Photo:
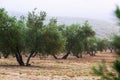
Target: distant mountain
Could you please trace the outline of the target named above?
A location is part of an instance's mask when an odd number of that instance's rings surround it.
[[[114,23],[104,21],[98,20],[89,19],[85,18],[77,18],[73,17],[75,18],[70,17],[72,18],[68,17],[56,17],[58,22],[58,24],[67,24],[65,25],[75,24],[76,23],[81,25],[87,20],[93,29],[94,31],[95,29],[96,35],[97,37],[102,38],[109,38],[113,36],[114,34],[118,34],[119,30],[120,27],[116,24]],[[46,21],[48,22],[50,18],[49,16]]]
[[[96,35],[97,37],[104,38],[109,38],[113,36],[113,34],[117,34],[119,32],[119,28],[120,28],[117,24],[109,22],[98,20],[84,18],[70,17],[54,17],[57,18],[58,25],[59,24],[67,24],[65,25],[75,24],[76,23],[81,25],[87,20],[93,29],[94,31],[95,29]],[[8,13],[12,16],[17,16],[15,17],[19,18],[19,16],[23,15],[27,16],[27,13],[23,13],[10,11]],[[52,17],[48,16],[47,15],[45,23],[48,23],[49,21]]]

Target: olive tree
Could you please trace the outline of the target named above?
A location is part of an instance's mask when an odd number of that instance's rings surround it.
[[[95,32],[92,28],[90,24],[89,24],[87,20],[82,26],[82,32],[78,34],[81,36],[82,41],[84,45],[84,50],[85,52],[89,52],[91,47],[94,46],[95,43],[94,42],[95,40],[91,38],[94,38],[95,36]],[[82,55],[82,54],[81,53],[81,55]]]
[[[65,35],[67,39],[66,46],[66,48],[67,54],[63,56],[63,59],[66,59],[68,55],[72,52],[73,54],[74,55],[79,58],[80,57],[82,57],[82,52],[87,51],[88,43],[87,44],[87,39],[91,37],[94,37],[95,33],[92,29],[90,25],[89,25],[87,21],[81,26],[78,24],[73,24],[67,27],[66,30]]]
[[[42,46],[43,50],[42,48],[43,52],[42,51],[43,54],[52,55],[56,60],[57,58],[55,55],[59,53],[64,50],[65,44],[65,39],[62,35],[61,31],[59,31],[59,29],[57,25],[57,20],[53,18],[54,19],[50,19],[50,21],[48,25],[47,24],[43,31],[42,36],[42,43],[43,45]]]
[[[102,52],[102,51],[106,50],[105,51],[108,49],[109,45],[109,41],[107,39],[103,39],[97,38],[97,50]]]
[[[73,42],[76,44],[74,45],[73,46],[73,50],[74,52],[72,53],[76,55],[76,57],[81,58],[82,58],[82,54],[83,52],[87,52],[91,50],[91,46],[92,47],[94,43],[92,43],[92,39],[95,35],[95,33],[92,29],[92,28],[88,23],[87,21],[80,27],[79,28],[76,32],[75,38],[73,38],[77,41]],[[73,53],[76,51],[78,53]],[[94,41],[93,40],[93,42],[94,42]],[[79,55],[79,56],[78,57],[78,55]]]
[[[46,16],[46,12],[42,11],[37,13],[35,12],[36,10],[35,8],[33,11],[28,13],[27,21],[27,25],[26,38],[26,50],[29,54],[30,52],[30,54],[27,60],[26,65],[29,66],[30,64],[29,63],[30,59],[32,56],[37,54],[40,50],[38,50],[39,48],[40,45],[41,47],[40,43],[40,39],[42,38],[38,38],[42,35],[40,35],[42,31],[42,29],[44,26],[44,21]]]
[[[75,41],[75,35],[78,29],[79,29],[79,25],[77,24],[73,24],[65,27],[67,28],[64,30],[64,34],[63,34],[66,38],[66,42],[65,49],[67,53],[61,58],[63,59],[67,59],[67,58],[71,52],[73,45]]]
[[[97,52],[97,45],[98,47],[96,37],[90,37],[89,39],[88,37],[86,44],[87,42],[87,53],[91,56],[95,56],[95,55]]]
[[[0,51],[3,52],[11,53],[15,54],[17,60],[19,64],[19,65],[23,66],[21,65],[25,65],[24,64],[21,53],[24,47],[23,43],[24,43],[23,37],[24,33],[24,28],[25,30],[24,26],[21,26],[22,23],[23,25],[22,20],[18,20],[14,17],[10,17],[4,9],[0,9],[0,17],[1,15],[0,20]]]

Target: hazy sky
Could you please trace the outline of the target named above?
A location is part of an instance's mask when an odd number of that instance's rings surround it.
[[[120,0],[0,0],[0,7],[2,7],[6,9],[8,11],[26,12],[33,10],[34,8],[38,8],[38,10],[42,10],[47,12],[47,15],[55,17],[53,16],[62,16],[79,17],[95,19],[106,20],[112,19],[113,15],[114,16],[113,12],[115,9],[115,5],[120,5]]]

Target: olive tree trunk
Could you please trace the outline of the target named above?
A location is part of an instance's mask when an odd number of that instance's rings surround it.
[[[24,62],[21,54],[20,55],[20,51],[18,47],[16,47],[16,50],[15,55],[16,59],[20,66],[24,66]]]
[[[31,57],[33,56],[34,52],[31,52],[31,53],[28,58],[26,64],[26,66],[30,66],[29,62]]]
[[[67,59],[68,55],[69,57],[70,51],[68,51],[67,54],[66,54],[61,58],[63,59]]]

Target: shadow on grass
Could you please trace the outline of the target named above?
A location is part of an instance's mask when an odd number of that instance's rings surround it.
[[[44,66],[46,65],[42,65],[36,66],[37,65],[25,66],[13,65],[0,65],[0,68],[15,69],[39,69],[52,70],[59,69],[63,69],[62,67],[51,65],[53,66],[49,65]]]

